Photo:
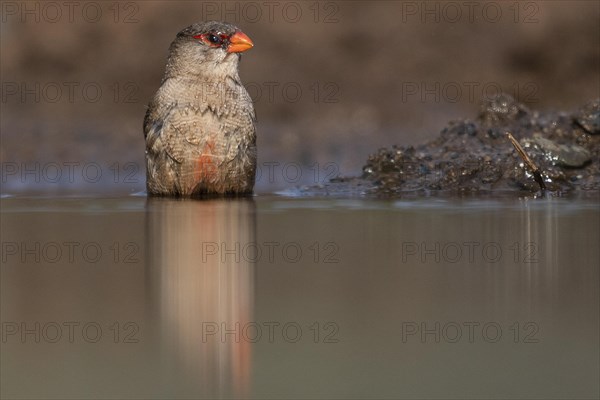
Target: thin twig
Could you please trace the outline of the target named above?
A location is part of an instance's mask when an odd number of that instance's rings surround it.
[[[532,171],[535,180],[539,185],[543,193],[546,189],[546,187],[540,170],[537,166],[531,159],[519,143],[513,136],[510,132],[505,132],[508,138],[518,153],[527,165]]]

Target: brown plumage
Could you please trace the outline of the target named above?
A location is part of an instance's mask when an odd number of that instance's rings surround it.
[[[252,41],[235,26],[220,22],[205,22],[192,25],[179,32],[170,47],[165,74],[159,89],[150,103],[144,121],[144,133],[146,141],[147,194],[169,196],[191,196],[207,194],[236,195],[252,193],[255,179],[256,161],[256,147],[255,114],[251,98],[241,83],[238,71],[240,53],[253,47]]]

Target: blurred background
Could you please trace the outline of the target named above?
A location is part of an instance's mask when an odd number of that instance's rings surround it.
[[[263,1],[66,1],[0,1],[0,135],[2,259],[0,277],[2,328],[0,378],[1,398],[494,398],[598,398],[599,238],[597,198],[573,202],[570,198],[429,199],[378,201],[265,195],[294,185],[317,184],[339,175],[359,174],[369,155],[384,146],[415,144],[436,137],[450,119],[475,118],[481,99],[505,91],[532,109],[573,111],[600,94],[600,2],[596,1]],[[256,198],[196,202],[122,195],[145,190],[143,120],[147,104],[160,85],[169,45],[179,30],[195,22],[208,19],[232,21],[251,37],[256,46],[242,57],[241,76],[255,102],[258,118],[259,165]],[[480,334],[471,342],[465,329],[461,342],[418,338],[404,340],[406,322],[428,328],[435,324],[497,323],[505,332],[497,343]],[[222,339],[226,327],[278,323],[277,340]],[[46,327],[77,323],[77,339],[48,340]],[[297,323],[305,333],[297,343],[280,334],[287,323]],[[105,329],[97,343],[81,333],[89,323]],[[221,336],[203,340],[206,324],[221,329]],[[526,342],[527,325],[540,329],[533,342]],[[479,250],[490,247],[500,250],[496,259]],[[300,250],[303,257],[292,258],[282,249]],[[260,246],[262,258],[244,253]],[[30,333],[39,322],[42,340]],[[419,244],[419,254],[406,251]],[[87,248],[100,251],[88,258]],[[473,254],[464,247],[477,244]]]
[[[338,175],[359,174],[370,152],[394,144],[414,144],[437,136],[448,120],[475,117],[481,99],[505,91],[533,109],[572,111],[600,94],[600,2],[571,0],[567,1],[486,1],[482,2],[388,1],[225,2],[197,1],[89,2],[1,2],[1,152],[3,193],[34,190],[87,192],[144,191],[145,180],[142,122],[148,102],[160,85],[169,45],[178,31],[199,20],[224,20],[237,24],[256,44],[242,59],[241,76],[255,102],[258,118],[259,173],[256,191],[266,192],[300,184],[316,184]]]

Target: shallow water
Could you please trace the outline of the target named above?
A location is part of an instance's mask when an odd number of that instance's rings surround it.
[[[599,394],[599,306],[600,214],[596,199],[432,199],[408,201],[279,197],[263,196],[242,200],[179,201],[131,196],[114,198],[5,198],[0,200],[2,245],[1,292],[2,330],[1,395],[8,398],[218,398],[597,398]]]

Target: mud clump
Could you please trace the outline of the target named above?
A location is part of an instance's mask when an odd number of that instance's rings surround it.
[[[473,120],[465,119],[450,122],[441,132],[438,138],[416,146],[396,146],[380,149],[369,157],[360,177],[339,177],[321,186],[301,188],[296,194],[303,195],[366,196],[390,197],[423,196],[438,194],[539,193],[543,183],[546,193],[564,194],[572,192],[588,193],[597,195],[600,190],[600,99],[589,102],[574,113],[532,111],[506,94],[502,94],[482,103],[478,116]],[[508,138],[507,132],[512,135],[541,174],[540,182],[536,182],[533,171]]]
[[[408,192],[421,192],[442,191],[449,192],[524,191],[535,192],[541,189],[534,179],[532,172],[507,138],[505,133],[510,132],[516,139],[541,172],[546,188],[554,192],[567,192],[576,190],[595,191],[600,190],[600,99],[590,102],[574,113],[553,112],[543,113],[532,111],[505,93],[482,103],[479,114],[475,120],[462,120],[450,122],[441,132],[439,138],[417,146],[397,146],[382,149],[371,155],[363,169],[362,177],[333,180],[331,184],[341,183],[361,186],[363,194],[392,195],[401,195]]]

